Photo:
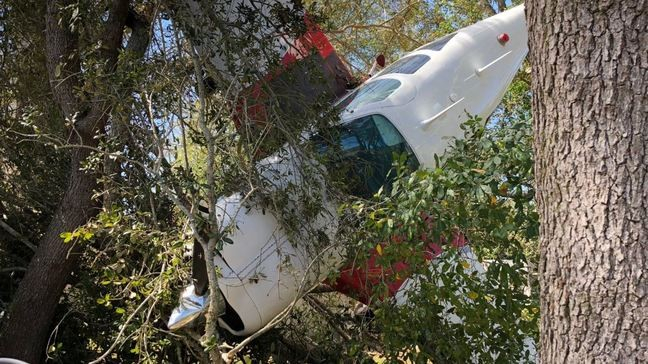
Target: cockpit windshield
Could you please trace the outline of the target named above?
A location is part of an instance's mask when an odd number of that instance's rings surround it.
[[[390,173],[395,156],[406,155],[409,165],[413,170],[417,168],[419,164],[410,147],[398,131],[387,118],[381,115],[371,115],[356,119],[335,129],[328,140],[320,136],[314,138],[318,152],[323,156],[325,164],[331,173],[342,173],[342,177],[350,194],[365,198],[370,198],[382,187],[389,189],[395,176],[394,172]]]
[[[417,71],[426,63],[430,60],[429,56],[421,54],[414,55],[402,58],[390,65],[376,75],[376,76],[380,76],[397,73],[398,74],[413,74]]]
[[[382,101],[388,97],[401,86],[401,82],[395,79],[391,79],[387,78],[378,80],[364,84],[340,101],[338,105],[341,109],[354,110],[366,104]]]

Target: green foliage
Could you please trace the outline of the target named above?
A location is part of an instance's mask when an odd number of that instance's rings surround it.
[[[402,261],[409,263],[407,270],[396,273],[385,270],[385,279],[374,288],[376,301],[387,292],[387,283],[406,275],[418,276],[416,288],[412,289],[407,304],[396,307],[386,301],[375,311],[381,328],[385,354],[391,360],[406,357],[417,363],[429,358],[435,362],[465,362],[475,355],[482,362],[495,361],[489,353],[496,354],[497,362],[511,362],[524,352],[524,340],[537,338],[538,309],[537,292],[533,276],[537,260],[538,217],[533,199],[533,165],[530,121],[525,118],[511,118],[504,120],[495,120],[487,127],[481,119],[472,119],[463,125],[466,135],[465,139],[454,140],[444,155],[437,158],[437,168],[433,170],[419,170],[410,174],[401,164],[400,175],[390,191],[382,191],[370,202],[362,201],[351,205],[362,224],[351,240],[356,242],[356,251],[363,252],[375,250],[379,253],[378,262],[385,268]],[[486,274],[476,274],[469,261],[446,241],[462,233],[488,267]],[[443,246],[444,252],[429,267],[421,252],[431,240]],[[449,317],[462,318],[460,323]]]
[[[179,355],[190,355],[182,342],[169,336],[164,327],[164,318],[154,312],[168,312],[176,302],[175,295],[181,283],[187,281],[189,273],[183,257],[184,247],[188,242],[172,210],[160,209],[156,211],[158,222],[155,228],[150,223],[152,216],[146,212],[131,213],[123,210],[114,209],[100,214],[89,224],[66,237],[80,233],[79,239],[84,239],[83,234],[93,235],[92,240],[84,243],[89,251],[85,256],[74,286],[70,287],[65,297],[65,306],[67,311],[51,344],[50,355],[55,362],[85,362],[95,359],[110,347],[114,341],[121,342],[120,348],[114,351],[111,357],[130,362],[176,362]],[[71,335],[75,337],[74,346],[70,340]]]

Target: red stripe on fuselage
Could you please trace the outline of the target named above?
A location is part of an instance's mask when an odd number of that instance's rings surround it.
[[[403,261],[394,263],[387,267],[379,264],[381,254],[375,247],[366,262],[361,267],[353,264],[347,266],[342,269],[338,278],[332,285],[335,290],[355,298],[366,304],[370,304],[372,299],[383,300],[396,294],[406,280],[411,275],[409,263]],[[419,241],[427,242],[425,249],[421,252],[412,251],[412,254],[422,254],[423,259],[429,262],[443,252],[442,246],[447,245],[443,236],[440,244],[430,242],[427,233],[422,233]],[[460,233],[454,233],[451,246],[455,248],[460,248],[466,245],[467,241],[464,235]],[[403,236],[393,236],[390,244],[407,244]],[[433,228],[432,220],[427,214],[421,213],[422,218],[426,221],[429,228]],[[385,244],[380,244],[383,251],[390,248]],[[377,287],[387,291],[377,292]]]

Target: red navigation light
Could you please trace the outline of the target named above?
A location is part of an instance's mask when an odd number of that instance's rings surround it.
[[[501,33],[497,38],[498,42],[503,45],[507,43],[508,42],[510,38],[508,34],[506,33]]]

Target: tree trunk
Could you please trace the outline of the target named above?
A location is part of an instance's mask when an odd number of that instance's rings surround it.
[[[32,363],[40,362],[46,352],[50,328],[61,294],[72,271],[76,268],[80,249],[64,244],[59,235],[63,232],[70,232],[83,225],[98,212],[98,203],[91,198],[98,181],[95,175],[81,170],[82,164],[90,154],[90,148],[96,147],[98,142],[94,135],[103,131],[111,108],[103,99],[104,95],[95,95],[90,102],[84,102],[77,97],[83,83],[83,75],[80,63],[78,35],[70,30],[67,24],[69,20],[62,9],[72,4],[74,0],[49,0],[47,4],[46,23],[46,52],[48,73],[53,96],[67,119],[74,123],[69,138],[72,147],[69,177],[66,191],[43,237],[13,300],[7,321],[0,342],[0,357],[4,356],[16,358]],[[108,74],[114,70],[121,45],[129,10],[129,0],[111,0],[108,19],[103,25],[101,57],[105,64],[104,73]],[[142,38],[136,34],[135,39]]]
[[[541,332],[540,355],[544,363],[648,363],[648,193],[648,4],[644,1],[576,1],[535,0],[526,2],[533,78],[533,107],[535,139],[537,198],[541,224]]]
[[[33,258],[13,300],[12,309],[0,343],[0,356],[18,358],[29,363],[39,363],[46,352],[47,342],[50,332],[50,325],[54,316],[60,296],[72,271],[76,266],[78,259],[78,249],[72,248],[71,244],[64,244],[59,233],[72,231],[86,223],[99,210],[91,198],[96,185],[96,177],[79,169],[81,163],[89,154],[88,149],[77,149],[72,152],[71,174],[65,194]]]

